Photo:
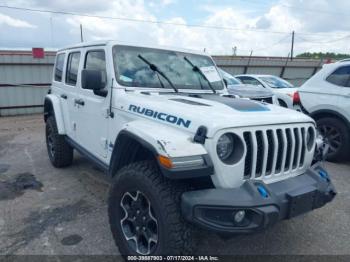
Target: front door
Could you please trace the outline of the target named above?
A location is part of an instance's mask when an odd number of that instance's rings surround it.
[[[79,81],[79,88],[80,92],[79,99],[79,117],[77,120],[77,133],[78,143],[91,153],[96,157],[103,161],[106,161],[108,150],[108,141],[107,137],[108,133],[108,115],[109,95],[105,96],[95,95],[93,91],[84,89],[81,88],[81,81]],[[102,72],[104,87],[108,89],[106,63],[106,57],[104,49],[86,49],[83,53],[81,69],[88,69],[101,70]]]

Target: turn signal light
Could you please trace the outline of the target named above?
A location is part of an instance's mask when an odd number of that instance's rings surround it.
[[[159,154],[158,159],[159,163],[163,166],[169,169],[173,167],[173,164],[170,158],[160,155]]]

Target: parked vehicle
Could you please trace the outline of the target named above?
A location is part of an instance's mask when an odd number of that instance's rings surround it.
[[[283,79],[279,77],[271,75],[256,75],[252,74],[246,75],[238,75],[235,77],[239,79],[243,82],[241,83],[259,86],[269,89],[277,96],[278,102],[281,106],[289,108],[293,108],[293,97],[296,90],[297,92],[297,88],[290,83]]]
[[[321,70],[299,88],[295,106],[311,116],[316,120],[319,132],[324,136],[330,147],[328,157],[332,161],[339,161],[349,159],[350,149],[350,60],[345,60],[330,64],[325,64]]]
[[[225,71],[221,69],[218,69],[218,70],[224,81],[227,88],[228,93],[232,95],[236,95],[242,98],[248,98],[253,100],[260,101],[272,104],[278,104],[276,97],[273,92],[269,90],[262,87],[251,85],[247,85],[242,83],[241,81]]]
[[[211,57],[204,53],[186,51],[181,49],[120,44],[114,41],[83,43],[59,50],[55,62],[51,93],[46,96],[44,107],[44,119],[46,123],[46,141],[49,158],[54,167],[65,167],[72,164],[74,148],[106,172],[112,179],[108,203],[109,224],[116,243],[122,255],[190,254],[196,239],[191,236],[193,228],[204,229],[224,234],[238,234],[254,232],[267,228],[282,219],[287,219],[323,206],[334,198],[336,193],[328,174],[319,161],[313,164],[315,153],[323,149],[316,147],[316,132],[314,120],[304,114],[277,106],[243,99],[235,99],[222,96],[226,91],[222,80]]]

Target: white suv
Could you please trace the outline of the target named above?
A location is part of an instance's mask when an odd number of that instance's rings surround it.
[[[324,136],[330,147],[328,155],[328,160],[337,161],[343,160],[349,157],[350,149],[350,60],[343,60],[338,62],[330,64],[325,64],[322,69],[298,89],[299,93],[300,101],[296,101],[296,107],[307,113],[316,120],[320,133]]]
[[[314,120],[302,113],[262,102],[226,97],[224,84],[211,57],[204,53],[190,52],[185,50],[122,44],[113,41],[84,43],[59,50],[57,54],[51,91],[45,98],[44,113],[48,154],[54,167],[69,166],[73,161],[73,149],[78,151],[97,165],[113,178],[108,203],[108,212],[111,231],[122,255],[190,254],[195,240],[191,235],[195,227],[226,234],[236,234],[255,232],[266,228],[280,220],[287,219],[323,206],[335,196],[335,190],[326,171],[314,157],[321,149],[316,146],[316,132]]]

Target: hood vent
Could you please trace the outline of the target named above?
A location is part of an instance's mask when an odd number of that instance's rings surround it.
[[[180,98],[175,98],[173,99],[168,99],[170,100],[182,103],[191,105],[204,106],[210,106],[210,105],[194,101],[184,99]]]

